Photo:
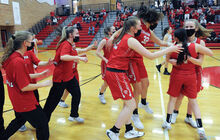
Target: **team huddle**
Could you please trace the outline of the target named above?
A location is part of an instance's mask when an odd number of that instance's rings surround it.
[[[149,85],[148,74],[144,64],[144,57],[151,60],[166,55],[165,63],[169,63],[173,66],[170,77],[169,88],[167,92],[170,97],[167,107],[167,116],[166,121],[162,124],[162,128],[169,130],[171,129],[171,123],[174,124],[178,115],[178,111],[184,96],[188,97],[188,108],[185,122],[196,128],[198,132],[199,138],[203,140],[207,139],[203,125],[200,110],[196,99],[198,92],[202,89],[201,80],[201,66],[203,61],[204,55],[213,56],[212,52],[199,37],[209,36],[210,31],[201,26],[196,20],[185,20],[183,28],[174,31],[173,42],[162,41],[153,32],[162,16],[153,9],[149,9],[143,5],[138,11],[136,16],[130,16],[125,20],[122,28],[116,31],[114,26],[106,27],[104,30],[106,37],[101,40],[98,45],[96,41],[91,45],[84,49],[80,49],[76,48],[75,43],[79,41],[79,33],[76,27],[69,26],[63,28],[61,38],[58,44],[54,60],[40,61],[36,56],[32,50],[33,46],[33,36],[30,32],[24,31],[20,31],[14,34],[10,39],[6,50],[1,59],[1,63],[6,73],[8,92],[15,113],[15,117],[5,130],[3,124],[1,124],[0,139],[7,139],[24,126],[27,120],[32,126],[36,128],[36,135],[38,140],[45,140],[49,139],[49,128],[48,124],[52,114],[56,107],[63,98],[64,94],[68,95],[69,92],[72,95],[70,115],[68,120],[83,123],[84,119],[79,116],[79,107],[81,96],[77,66],[79,61],[87,62],[88,58],[84,54],[92,49],[93,47],[98,46],[96,53],[102,60],[101,67],[102,78],[104,82],[100,89],[99,97],[101,102],[105,104],[104,92],[108,86],[114,100],[121,99],[123,102],[123,107],[113,127],[106,131],[106,135],[112,140],[119,140],[119,133],[121,128],[125,125],[125,132],[124,137],[127,139],[135,138],[144,136],[144,132],[135,130],[131,122],[133,121],[135,127],[139,129],[145,129],[139,117],[138,108],[141,108],[152,115],[153,111],[147,101],[147,93]],[[34,65],[40,66],[51,65],[55,66],[52,82],[49,79],[38,84],[35,79],[48,73],[47,70],[40,73],[34,73]],[[38,88],[52,86],[45,104],[43,108],[39,105],[39,99]],[[146,49],[150,40],[155,43],[166,48],[153,53]],[[195,116],[196,122],[192,120],[192,112]],[[103,50],[104,55],[100,52]]]

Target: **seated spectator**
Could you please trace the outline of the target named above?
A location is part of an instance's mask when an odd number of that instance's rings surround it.
[[[95,18],[97,18],[95,13],[94,15],[93,13],[92,20],[92,21],[96,21],[97,19]]]
[[[101,12],[105,15],[104,16],[106,15],[106,9],[104,7]]]
[[[200,14],[204,13],[203,12],[201,7],[198,7],[200,8],[196,11]]]
[[[80,23],[79,24],[79,20],[76,25],[76,26],[78,30],[82,30],[82,27]]]
[[[99,26],[100,28],[101,26],[99,19],[97,19],[95,27]]]
[[[200,20],[200,23],[205,29],[206,27],[207,22],[205,18],[204,17]]]
[[[89,16],[87,16],[86,19],[86,23],[90,23],[90,19],[91,20]]]
[[[207,23],[215,24],[214,23],[215,17],[213,16],[216,16],[211,14],[213,13],[209,12],[208,13],[206,19],[207,19]]]
[[[52,23],[51,19],[47,19],[47,21],[46,19],[47,25],[52,25]]]
[[[80,17],[80,12],[78,10],[76,13],[77,17]]]
[[[103,20],[103,13],[100,13],[99,16],[99,20]]]
[[[88,33],[89,36],[91,34],[94,35],[95,31],[94,25],[93,27],[91,23],[90,25]]]
[[[192,18],[198,20],[199,18],[199,14],[196,9],[195,11],[194,9],[193,15],[192,13]]]
[[[56,17],[53,17],[52,24],[53,25],[57,25],[58,23],[58,21]]]
[[[86,16],[87,15],[83,14],[82,21],[85,22],[86,22]]]
[[[218,37],[217,39],[216,34],[215,32],[211,32],[211,36],[206,39],[208,43],[209,42],[217,42]]]

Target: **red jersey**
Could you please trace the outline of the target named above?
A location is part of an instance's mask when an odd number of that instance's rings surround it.
[[[36,56],[32,50],[28,50],[30,51],[26,51],[24,54],[24,59],[27,70],[29,74],[34,74],[35,73],[34,66],[33,64],[38,65],[38,64],[40,61]],[[36,79],[31,79],[31,83],[36,83]]]
[[[29,91],[23,92],[20,90],[27,86],[31,83],[31,80],[29,74],[26,69],[24,60],[23,56],[19,53],[18,52],[14,52],[3,64],[3,68],[5,69],[6,73],[6,82],[7,84],[9,97],[11,101],[13,108],[16,112],[27,112],[36,109],[36,105],[40,105],[39,104],[37,101],[33,91]]]
[[[132,37],[131,35],[127,34],[125,34],[122,39],[118,43],[113,46],[112,50],[111,55],[107,64],[107,67],[112,68],[113,68],[121,70],[128,70],[128,67],[130,59],[134,57],[134,51],[131,49],[129,47],[127,42],[130,37]]]
[[[72,46],[68,41],[63,41],[65,42],[62,42],[59,46],[56,51],[56,54],[54,60],[57,64],[56,63],[53,75],[53,82],[66,82],[70,80],[74,77],[73,69],[73,65],[74,61],[64,61],[60,60],[60,57],[65,55],[69,55],[74,56],[74,52],[75,53]]]
[[[172,73],[177,73],[181,75],[189,74],[193,74],[197,73],[195,71],[195,64],[191,63],[193,62],[188,61],[187,62],[183,62],[181,65],[173,66],[172,71]],[[198,56],[196,52],[195,45],[194,43],[190,43],[189,45],[188,43],[188,49],[191,56],[191,57],[196,58],[198,57],[196,56]],[[172,53],[171,54],[170,58],[173,59],[177,59],[178,57],[178,53],[174,53],[176,52]]]
[[[103,47],[104,57],[107,59],[109,59],[111,51],[111,49],[110,51],[107,47],[106,49],[106,46]],[[107,37],[103,38],[106,40],[106,44],[108,42],[108,38]]]
[[[148,42],[150,41],[151,33],[149,27],[147,30],[146,27],[144,24],[145,28],[146,29],[142,28],[144,30],[142,30],[140,35],[136,37],[135,38],[145,47],[147,47]],[[136,52],[135,53],[134,59],[143,60],[143,56]]]

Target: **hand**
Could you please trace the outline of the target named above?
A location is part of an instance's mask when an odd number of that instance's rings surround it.
[[[108,59],[104,59],[105,63],[107,64],[108,63]]]
[[[50,58],[49,57],[48,64],[48,65],[52,65],[53,64],[53,60]]]
[[[169,52],[175,52],[178,53],[183,51],[181,50],[185,49],[180,46],[180,45],[177,45],[169,47]]]
[[[88,62],[88,58],[86,57],[80,57],[80,60],[86,63]]]
[[[84,54],[80,54],[79,57],[87,57],[86,53],[82,53]]]
[[[176,66],[177,64],[177,60],[175,59],[170,59],[169,61],[172,65]]]
[[[41,71],[41,76],[48,76],[50,72],[50,70],[48,69],[46,70],[42,72]]]
[[[98,43],[97,40],[95,40],[93,46],[93,47],[97,47]]]
[[[41,84],[42,87],[47,87],[52,85],[52,81],[51,80],[48,80],[41,82]]]

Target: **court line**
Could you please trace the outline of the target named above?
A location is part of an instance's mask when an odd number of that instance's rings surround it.
[[[159,72],[157,71],[159,85],[160,91],[161,106],[162,109],[163,121],[167,120],[165,119],[166,117],[165,109],[164,102],[163,94],[162,90],[161,77]],[[165,140],[169,140],[169,136],[168,131],[167,129],[164,129]],[[156,61],[156,65],[158,65],[158,59],[154,60]]]

